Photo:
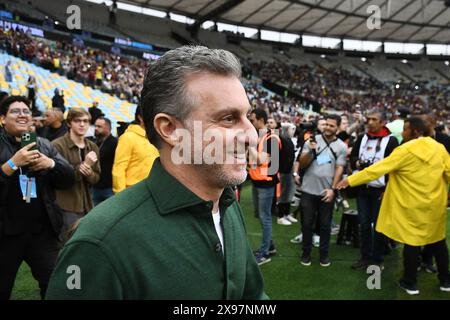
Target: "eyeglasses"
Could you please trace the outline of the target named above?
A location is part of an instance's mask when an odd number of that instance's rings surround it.
[[[11,114],[17,116],[21,114],[26,115],[31,115],[31,110],[29,109],[10,109],[9,112]]]
[[[90,120],[88,119],[74,119],[71,121],[78,124],[82,123],[86,123],[86,124],[90,122]]]

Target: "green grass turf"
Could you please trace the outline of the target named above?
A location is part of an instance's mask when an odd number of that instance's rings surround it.
[[[386,257],[385,266],[381,279],[381,289],[368,290],[366,283],[369,276],[365,271],[353,271],[350,267],[351,263],[359,256],[359,250],[349,246],[336,246],[336,236],[332,236],[330,250],[331,267],[320,267],[318,261],[319,255],[318,248],[313,249],[311,266],[305,267],[299,263],[300,245],[291,243],[288,241],[299,233],[300,227],[298,222],[290,226],[282,226],[277,224],[274,217],[273,222],[273,237],[277,251],[277,255],[273,257],[271,262],[261,266],[265,281],[266,291],[270,298],[276,300],[347,299],[359,299],[376,300],[385,299],[389,300],[396,299],[416,300],[421,299],[450,299],[450,293],[441,292],[438,288],[437,276],[422,271],[418,272],[418,284],[420,291],[420,295],[411,297],[399,288],[397,284],[402,272],[401,247]],[[261,239],[261,227],[258,219],[254,218],[251,196],[251,186],[243,187],[241,203],[244,212],[249,240],[253,249],[258,249]],[[20,267],[11,299],[39,299],[39,293],[36,281],[32,277],[29,267],[25,263]],[[335,214],[334,219],[336,223],[340,223],[340,214]],[[450,218],[448,218],[447,240],[450,234]]]

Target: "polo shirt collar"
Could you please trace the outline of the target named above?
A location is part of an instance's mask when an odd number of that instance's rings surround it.
[[[163,215],[175,212],[182,209],[189,209],[189,211],[196,213],[204,213],[211,214],[213,207],[213,202],[203,200],[182,184],[165,170],[162,165],[158,157],[154,162],[150,173],[145,183],[152,195],[155,203],[158,208],[159,212]],[[225,212],[226,208],[230,206],[235,200],[234,191],[230,188],[225,188],[219,200],[219,208],[221,214]]]

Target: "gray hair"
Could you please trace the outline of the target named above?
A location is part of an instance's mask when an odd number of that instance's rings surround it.
[[[164,113],[173,116],[182,121],[186,119],[196,102],[195,97],[189,96],[185,83],[187,76],[192,74],[209,73],[240,78],[241,74],[241,66],[239,60],[229,51],[218,49],[212,49],[202,46],[183,46],[167,52],[159,59],[151,62],[146,75],[141,95],[141,105],[144,122],[147,135],[151,143],[160,149],[160,138],[153,125],[154,117],[160,113]]]
[[[369,109],[366,113],[366,115],[370,115],[377,114],[380,116],[380,120],[382,121],[386,121],[387,120],[387,116],[385,112],[383,110],[375,108],[371,108],[373,109]]]
[[[288,131],[291,128],[296,129],[296,126],[294,124],[290,123],[282,123],[281,126],[281,135],[284,136],[289,136]]]

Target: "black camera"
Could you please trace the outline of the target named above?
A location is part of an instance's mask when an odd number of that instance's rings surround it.
[[[373,163],[372,161],[368,160],[360,160],[359,163],[359,169],[362,170],[372,165]]]
[[[311,132],[316,130],[317,126],[318,125],[314,122],[302,122],[300,125],[300,129],[304,131],[308,131]]]

